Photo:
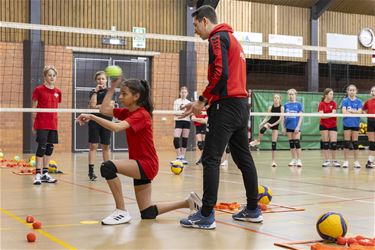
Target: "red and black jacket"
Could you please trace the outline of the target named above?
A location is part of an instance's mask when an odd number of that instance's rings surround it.
[[[247,98],[248,94],[246,90],[246,59],[242,47],[233,35],[233,30],[228,24],[218,24],[211,32],[209,36],[209,56],[208,79],[209,83],[204,90],[203,95],[208,101],[210,105],[216,101],[225,98]]]

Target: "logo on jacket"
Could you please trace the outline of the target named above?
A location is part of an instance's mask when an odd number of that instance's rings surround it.
[[[59,94],[58,93],[54,93],[55,98],[58,98],[59,96]]]

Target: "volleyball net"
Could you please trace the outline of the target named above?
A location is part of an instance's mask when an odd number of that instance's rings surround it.
[[[188,89],[188,100],[192,101],[196,100],[207,84],[208,54],[208,43],[197,37],[193,37],[146,33],[142,28],[131,31],[118,31],[8,22],[0,21],[0,98],[0,108],[2,141],[11,140],[12,134],[7,131],[14,131],[21,138],[25,127],[32,126],[26,115],[35,112],[59,112],[59,125],[64,130],[73,132],[67,136],[75,138],[75,134],[86,133],[77,129],[74,120],[80,113],[93,113],[99,111],[90,109],[88,105],[90,93],[95,86],[94,74],[110,65],[118,65],[123,69],[125,79],[147,79],[151,86],[154,105],[154,130],[161,148],[168,144],[173,133],[175,115],[182,113],[173,109],[173,103],[179,96],[180,88],[185,85]],[[286,89],[296,88],[300,93],[296,99],[304,105],[304,113],[300,115],[308,117],[303,121],[307,124],[320,123],[316,108],[321,96],[319,92],[328,87],[337,92],[336,98],[342,99],[346,88],[349,84],[356,84],[363,102],[369,98],[369,91],[375,80],[374,53],[372,49],[358,49],[359,45],[349,49],[339,42],[341,37],[333,44],[327,40],[327,46],[307,46],[301,37],[270,35],[264,43],[263,37],[253,33],[235,32],[236,38],[240,41],[246,57],[247,73],[247,88],[253,90],[251,99],[254,133],[263,116],[271,116],[265,111],[272,102],[272,93],[279,93],[283,95],[283,102],[287,101]],[[62,92],[62,101],[57,110],[31,109],[31,96],[34,88],[44,82],[43,69],[45,65],[54,65],[57,71],[56,85]],[[319,82],[318,92],[303,92],[308,86]],[[114,98],[120,105],[117,92]],[[367,115],[362,114],[364,122]],[[339,117],[344,115],[335,114]]]

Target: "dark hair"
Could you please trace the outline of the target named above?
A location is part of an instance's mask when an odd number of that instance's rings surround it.
[[[332,92],[334,91],[330,88],[326,88],[323,92],[323,94],[321,100],[322,101],[326,100],[325,99],[325,96],[329,94],[329,92],[333,91]]]
[[[194,17],[200,22],[202,21],[205,16],[208,20],[214,24],[216,24],[218,23],[217,18],[217,16],[214,8],[208,5],[203,5],[193,12],[191,16],[194,18]]]
[[[139,93],[140,96],[137,102],[137,105],[145,108],[150,114],[152,116],[153,109],[153,104],[151,98],[151,91],[149,83],[145,80],[131,79],[125,81],[121,87],[127,86],[133,95]]]

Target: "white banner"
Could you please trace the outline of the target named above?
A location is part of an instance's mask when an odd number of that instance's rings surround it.
[[[262,48],[263,47],[259,46],[246,45],[246,43],[253,42],[263,42],[262,37],[262,33],[242,32],[234,32],[233,34],[236,38],[241,44],[245,54],[249,54],[262,55]]]
[[[133,37],[133,48],[146,48],[146,39],[142,36]],[[146,28],[142,27],[133,27],[132,31],[135,33],[145,34],[146,32]]]
[[[327,33],[327,47],[332,48],[354,49],[358,49],[358,37],[355,35],[347,35],[331,33]],[[330,61],[338,61],[353,62],[357,62],[358,58],[356,53],[334,52],[327,52],[327,60]]]
[[[269,43],[284,44],[301,45],[302,47],[303,43],[303,37],[299,36],[278,35],[273,34],[269,34]],[[276,56],[295,57],[302,58],[303,56],[303,50],[301,49],[277,48],[279,47],[270,47],[269,50],[269,55],[272,56]]]

